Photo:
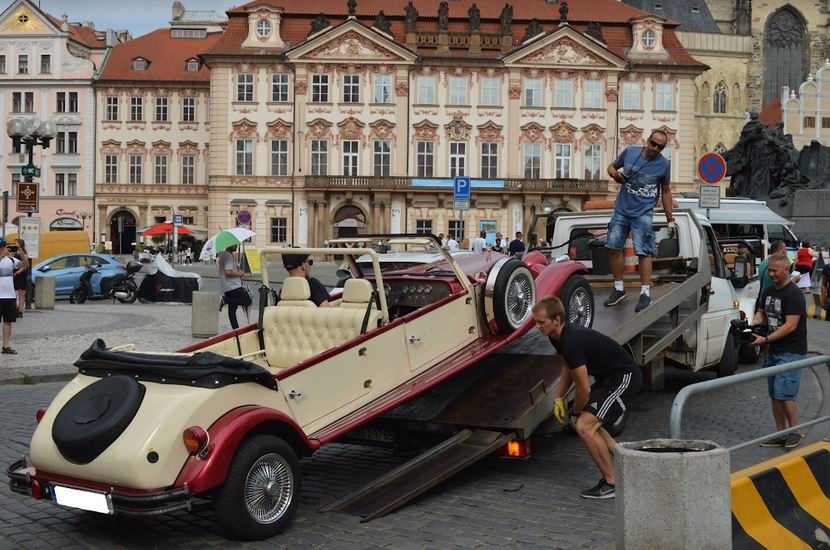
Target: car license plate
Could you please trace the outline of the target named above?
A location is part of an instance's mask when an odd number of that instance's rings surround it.
[[[114,512],[110,495],[100,492],[78,489],[57,485],[52,485],[53,500],[60,505],[105,514],[113,514]]]
[[[358,428],[349,433],[349,436],[358,439],[387,443],[395,443],[395,436],[394,432],[388,430],[377,428]]]

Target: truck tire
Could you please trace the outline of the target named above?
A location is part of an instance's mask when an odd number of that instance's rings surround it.
[[[261,540],[280,534],[291,520],[299,503],[301,483],[299,463],[295,452],[283,439],[270,435],[260,434],[249,438],[239,446],[231,464],[225,482],[219,490],[214,503],[215,517],[225,529],[242,539],[249,540]]]
[[[574,275],[567,280],[560,294],[560,298],[564,306],[567,319],[570,324],[576,324],[583,327],[590,328],[593,324],[595,308],[593,292],[591,287],[587,280],[581,275]]]
[[[721,360],[717,367],[717,377],[719,378],[732,375],[736,372],[738,364],[738,350],[733,335],[729,334],[727,337],[726,343]]]
[[[757,364],[758,361],[761,354],[761,350],[760,346],[754,346],[747,344],[742,344],[739,349],[738,356],[740,363],[749,364]]]
[[[490,312],[495,321],[498,333],[507,334],[514,332],[531,317],[531,310],[536,301],[536,294],[535,283],[530,269],[520,260],[512,258],[499,261],[495,264],[488,275],[483,296],[485,303],[485,313],[490,321]]]

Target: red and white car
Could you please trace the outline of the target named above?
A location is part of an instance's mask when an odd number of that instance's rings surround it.
[[[548,264],[542,253],[530,252],[521,260],[494,253],[454,258],[444,251],[442,260],[391,273],[381,271],[377,253],[370,249],[346,248],[336,251],[352,259],[367,254],[373,261],[372,277],[350,279],[331,307],[317,307],[310,300],[307,280],[290,276],[284,281],[279,302],[264,307],[259,322],[172,353],[142,353],[131,346],[109,349],[98,339],[75,363],[80,373],[61,390],[47,409],[39,411],[28,457],[7,468],[13,491],[66,506],[109,514],[142,516],[189,508],[195,499],[211,499],[217,520],[238,537],[261,540],[283,531],[298,505],[301,482],[298,456],[305,456],[432,387],[522,336],[534,325],[530,309],[540,295],[558,294],[564,299],[571,321],[590,326],[594,311],[593,296],[581,263],[570,261]],[[332,249],[278,249],[262,250],[262,266],[277,265],[282,253],[330,254]],[[438,244],[434,236],[389,236],[395,243]],[[273,279],[263,274],[266,288]]]

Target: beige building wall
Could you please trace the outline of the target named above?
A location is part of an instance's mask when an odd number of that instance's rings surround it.
[[[830,144],[830,62],[826,62],[814,75],[809,75],[807,80],[800,85],[797,95],[793,90],[787,99],[782,102],[782,116],[784,123],[784,133],[792,135],[795,147],[799,150],[808,145],[813,141],[826,145]]]

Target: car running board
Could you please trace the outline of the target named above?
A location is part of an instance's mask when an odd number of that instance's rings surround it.
[[[339,511],[361,516],[361,522],[366,522],[385,515],[397,509],[460,471],[492,453],[508,441],[515,438],[514,434],[487,430],[476,430],[464,429],[452,437],[364,486],[322,507],[320,512]]]

